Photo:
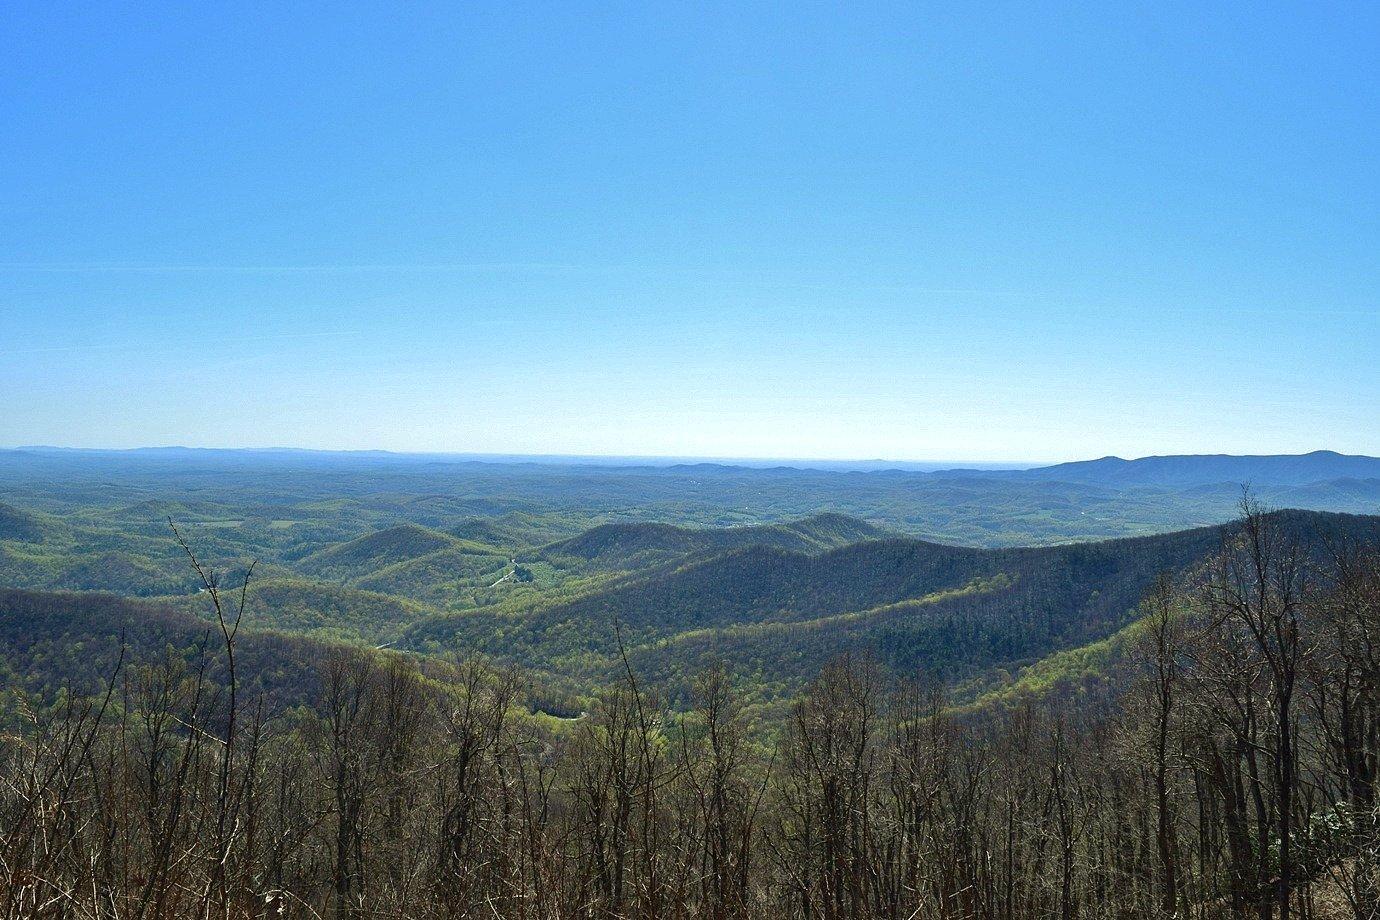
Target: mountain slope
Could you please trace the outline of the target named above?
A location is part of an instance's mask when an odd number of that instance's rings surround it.
[[[616,663],[616,623],[637,667],[651,678],[678,678],[713,658],[728,660],[761,683],[795,688],[829,659],[847,650],[872,655],[898,674],[932,673],[954,681],[996,665],[1015,665],[1108,636],[1125,625],[1149,586],[1162,573],[1188,573],[1221,547],[1224,529],[1209,527],[1150,537],[1010,550],[971,549],[904,539],[863,542],[815,556],[760,546],[738,549],[632,578],[570,602],[532,609],[520,615],[483,612],[427,619],[406,630],[402,643],[419,648],[461,647],[483,651],[511,661],[544,667],[597,669]],[[1326,532],[1373,533],[1380,531],[1380,518],[1280,511],[1279,522],[1308,541]]]
[[[147,664],[160,660],[166,652],[192,662],[205,641],[213,661],[218,661],[215,645],[208,640],[210,626],[205,620],[179,610],[104,594],[45,593],[0,589],[0,669],[6,668],[20,679],[17,688],[47,698],[69,684],[78,694],[99,691],[119,661],[121,639],[127,647],[126,665]],[[262,690],[274,707],[297,704],[318,691],[317,669],[330,646],[311,638],[245,630],[239,637],[237,661],[249,691]]]
[[[363,590],[403,596],[433,603],[442,603],[454,596],[463,588],[479,584],[487,585],[499,578],[509,569],[509,558],[502,555],[473,553],[469,548],[447,547],[379,569],[355,581],[354,586]]]
[[[434,614],[434,610],[420,603],[403,597],[289,577],[270,577],[252,580],[247,595],[246,620],[259,627],[376,644],[394,640],[406,626]],[[204,593],[152,599],[149,603],[162,607],[169,607],[199,616],[209,616],[209,605]]]
[[[138,670],[170,660],[181,663],[189,677],[196,674],[204,659],[212,704],[222,701],[226,675],[224,653],[217,629],[203,617],[171,606],[99,593],[35,592],[0,588],[0,730],[15,712],[15,694],[23,693],[42,703],[51,702],[68,689],[77,695],[101,694],[122,660],[124,678],[136,677],[116,692],[138,692]],[[334,654],[347,650],[359,654],[359,645],[265,629],[247,613],[247,627],[237,633],[235,650],[242,697],[252,711],[257,709],[260,693],[269,717],[294,707],[321,704],[321,670]],[[433,688],[443,691],[454,683],[458,673],[450,661],[419,659],[414,662]],[[366,649],[364,655],[382,656],[389,653]]]

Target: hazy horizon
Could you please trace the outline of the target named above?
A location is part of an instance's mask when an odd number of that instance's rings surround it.
[[[798,465],[803,468],[866,469],[929,472],[964,468],[984,470],[1024,470],[1064,464],[1110,459],[1130,461],[1180,456],[1253,458],[1260,457],[1299,457],[1315,454],[1373,458],[1370,454],[1356,454],[1324,448],[1281,454],[1246,453],[1242,454],[1208,451],[1185,454],[1151,454],[1132,456],[1103,454],[1055,459],[1007,461],[978,459],[877,457],[683,455],[610,453],[602,454],[527,453],[445,450],[415,451],[363,447],[349,448],[320,448],[284,445],[248,445],[244,446],[169,444],[120,447],[44,444],[0,445],[0,451],[22,452],[129,453],[187,452],[228,453],[368,455],[404,458],[451,458],[472,462],[630,466],[641,465],[653,466],[702,463],[732,466],[757,467]]]

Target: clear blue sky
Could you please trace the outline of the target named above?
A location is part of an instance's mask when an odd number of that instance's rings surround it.
[[[13,4],[0,21],[0,445],[202,445],[739,456],[1055,460],[1115,453],[1380,451],[1380,4],[732,4]]]

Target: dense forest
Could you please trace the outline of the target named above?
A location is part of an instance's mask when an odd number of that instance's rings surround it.
[[[211,623],[169,610],[159,622],[126,615],[146,608],[114,597],[9,593],[2,603],[10,667],[25,675],[57,670],[52,655],[72,656],[81,680],[10,690],[13,717],[0,742],[0,913],[7,917],[660,917],[689,916],[916,917],[1376,917],[1380,902],[1380,559],[1372,534],[1353,529],[1309,540],[1289,517],[1249,509],[1199,564],[1154,581],[1119,638],[1116,677],[1099,702],[1076,706],[1058,692],[1030,692],[954,707],[938,677],[919,668],[902,679],[870,656],[843,655],[821,667],[771,731],[748,723],[729,664],[709,664],[694,675],[687,697],[674,705],[617,644],[623,671],[595,693],[587,711],[567,720],[540,714],[523,674],[473,657],[423,658],[347,644],[239,630],[249,599],[197,566]]]

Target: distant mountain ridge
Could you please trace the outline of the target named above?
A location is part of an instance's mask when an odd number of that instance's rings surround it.
[[[82,464],[157,461],[162,469],[173,463],[205,463],[232,466],[269,462],[308,466],[351,463],[478,467],[519,467],[533,472],[548,468],[684,471],[751,470],[766,472],[787,469],[824,474],[903,473],[923,478],[960,476],[1053,479],[1070,482],[1186,484],[1256,480],[1295,485],[1334,479],[1380,479],[1380,457],[1321,449],[1301,454],[1175,454],[1126,459],[1117,456],[1036,466],[1012,462],[963,464],[899,460],[848,460],[601,456],[519,455],[445,452],[395,452],[380,450],[321,450],[301,448],[225,448],[157,447],[117,449],[26,446],[0,449],[0,468],[16,465],[27,467],[50,463],[56,468],[73,469]]]
[[[1336,480],[1380,480],[1380,458],[1319,450],[1299,455],[1174,455],[1152,456],[1129,460],[1114,456],[1014,471],[984,470],[950,470],[935,475],[1049,480],[1103,486],[1114,488],[1149,487],[1181,488],[1228,483],[1274,487],[1295,487]]]

